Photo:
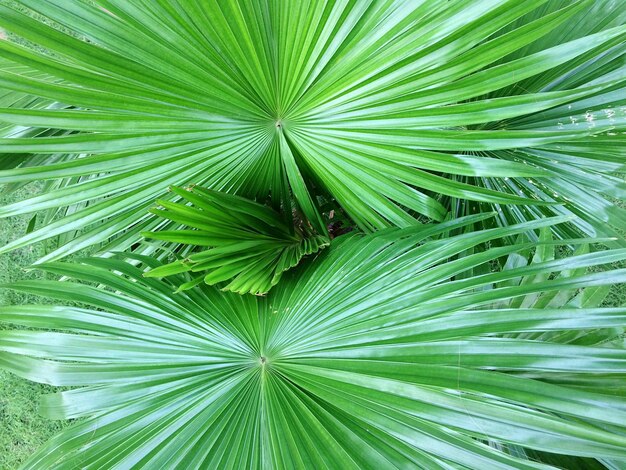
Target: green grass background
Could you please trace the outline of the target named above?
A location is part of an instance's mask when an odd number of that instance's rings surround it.
[[[60,430],[71,423],[67,421],[54,421],[45,419],[38,414],[38,407],[40,396],[54,391],[53,387],[31,382],[0,369],[0,470],[14,470],[41,445]],[[45,277],[41,272],[24,270],[44,254],[44,246],[38,245],[23,248],[0,256],[0,284],[10,283],[22,279],[34,279]],[[9,219],[0,219],[0,247],[26,232],[32,216],[22,216]],[[43,299],[18,293],[5,289],[0,289],[0,306],[37,302],[41,303]],[[0,197],[0,206],[25,199],[39,193],[41,189],[38,185],[29,185],[7,196]],[[23,45],[30,45],[8,32],[9,39]],[[8,328],[0,323],[0,330]],[[0,0],[0,3],[7,3],[7,0]]]
[[[69,422],[48,420],[40,416],[37,410],[40,395],[55,391],[53,387],[37,384],[18,377],[0,369],[0,470],[14,470],[35,450],[54,434],[69,424]],[[0,256],[0,284],[10,283],[21,279],[35,279],[44,277],[40,272],[23,270],[43,254],[43,246],[30,246]],[[31,217],[16,217],[9,219],[0,219],[0,246],[26,232]],[[12,305],[25,303],[42,302],[40,298],[17,293],[6,289],[0,289],[0,305]],[[20,190],[9,197],[0,198],[0,206],[18,200],[22,200],[37,193],[37,188],[32,186]],[[0,324],[0,329],[7,327]]]

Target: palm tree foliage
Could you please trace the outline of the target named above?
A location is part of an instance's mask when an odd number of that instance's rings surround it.
[[[0,321],[13,329],[0,329],[0,367],[32,380],[65,388],[44,398],[41,412],[53,419],[82,418],[38,450],[24,468],[554,468],[619,468],[626,459],[626,355],[623,342],[626,309],[601,307],[610,285],[626,282],[626,270],[604,266],[626,260],[624,171],[626,11],[613,0],[344,0],[303,2],[294,0],[0,0],[0,183],[4,194],[36,181],[43,186],[39,195],[0,207],[0,217],[34,214],[27,233],[0,249],[1,253],[55,237],[57,246],[39,260],[40,268],[62,280],[22,281],[7,287],[56,299],[59,304],[0,307]],[[98,247],[101,257],[58,260],[88,247]],[[356,231],[333,239],[337,217]],[[595,252],[588,247],[602,242],[615,249]]]
[[[241,293],[264,294],[281,279],[283,272],[295,266],[303,256],[311,254],[328,245],[330,241],[327,236],[315,234],[311,227],[300,221],[294,227],[294,220],[285,221],[285,217],[264,206],[237,196],[195,187],[184,189],[172,187],[171,191],[194,205],[177,204],[166,201],[156,201],[162,206],[150,212],[191,228],[179,230],[148,232],[142,234],[148,238],[194,246],[210,246],[208,250],[190,254],[182,259],[148,271],[145,276],[160,277],[183,272],[199,272],[208,271],[181,285],[178,290],[189,289],[201,282],[212,285],[231,280],[221,289]],[[286,217],[292,220],[292,213]]]
[[[455,215],[499,208],[501,226],[557,214],[576,214],[579,218],[556,231],[563,238],[581,233],[614,236],[626,223],[625,213],[611,201],[624,197],[624,182],[611,175],[624,169],[624,9],[615,1],[508,0],[398,1],[212,1],[4,0],[0,4],[0,25],[24,43],[0,39],[2,62],[0,105],[2,166],[0,181],[17,186],[32,181],[50,181],[43,194],[0,208],[0,217],[43,211],[44,226],[3,247],[3,252],[66,233],[70,235],[41,261],[56,259],[114,238],[102,251],[125,249],[140,240],[140,231],[181,229],[180,225],[150,218],[146,211],[156,198],[168,198],[164,188],[192,184],[272,202],[274,208],[289,207],[293,196],[301,213],[320,231],[322,222],[317,205],[319,196],[334,198],[364,232],[426,219],[441,221],[451,209]]]
[[[467,227],[485,215],[404,229],[390,228],[372,235],[350,234],[339,237],[313,261],[301,264],[265,297],[241,296],[206,285],[171,296],[171,286],[164,281],[142,277],[145,269],[159,266],[157,259],[135,254],[42,264],[41,269],[83,282],[20,281],[11,288],[85,306],[25,305],[2,309],[1,321],[29,328],[0,332],[0,365],[31,380],[75,388],[44,397],[42,412],[52,418],[84,418],[51,440],[26,463],[24,468],[128,468],[139,465],[148,468],[552,468],[536,460],[557,453],[606,459],[626,459],[626,404],[623,383],[626,365],[624,349],[609,341],[624,323],[625,308],[598,308],[606,284],[626,281],[626,270],[588,273],[586,268],[625,259],[625,248],[590,253],[582,247],[566,258],[555,257],[550,232],[544,229],[539,246],[530,259],[526,254],[535,243],[521,236],[516,244],[484,249],[485,243],[550,225],[555,219],[446,237],[450,230]],[[596,332],[587,339],[575,335],[586,328]],[[505,259],[503,270],[490,268]],[[576,246],[586,240],[568,240]],[[470,248],[477,252],[459,257]]]

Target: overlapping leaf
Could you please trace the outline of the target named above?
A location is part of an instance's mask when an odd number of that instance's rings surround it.
[[[494,0],[309,2],[291,1],[189,1],[22,0],[0,4],[0,26],[35,45],[34,49],[0,39],[0,55],[12,66],[3,68],[0,79],[5,96],[36,96],[45,101],[3,100],[0,119],[17,127],[6,127],[0,146],[13,163],[0,174],[0,181],[16,184],[42,179],[58,182],[44,194],[0,209],[0,217],[45,210],[49,224],[2,248],[7,250],[79,229],[82,233],[45,257],[52,260],[117,236],[104,250],[127,248],[139,240],[139,232],[153,229],[157,223],[145,211],[171,185],[185,186],[191,183],[252,198],[272,195],[276,202],[293,196],[311,223],[319,223],[318,194],[332,195],[363,231],[412,224],[423,217],[442,221],[447,211],[472,213],[462,201],[501,208],[501,225],[558,214],[577,214],[581,219],[573,222],[584,233],[611,236],[626,223],[625,213],[610,201],[624,197],[624,182],[612,174],[623,170],[624,94],[624,11],[613,1]],[[560,237],[577,232],[559,230]]]
[[[302,257],[316,252],[330,243],[329,237],[315,233],[312,227],[301,221],[294,226],[291,213],[287,218],[260,204],[236,196],[195,187],[186,189],[172,187],[171,191],[193,205],[159,201],[162,207],[151,211],[167,220],[186,225],[187,229],[143,233],[148,238],[192,246],[211,247],[206,250],[190,254],[182,259],[148,271],[145,276],[160,277],[186,272],[199,273],[208,271],[181,285],[178,290],[186,290],[202,282],[211,285],[228,282],[221,289],[241,293],[264,294],[279,281],[284,271],[296,266]]]
[[[137,262],[154,269],[160,263],[135,254],[132,265],[115,258],[85,259],[73,264],[54,262],[42,266],[48,271],[88,282],[22,281],[12,288],[83,304],[84,308],[29,304],[1,309],[0,320],[30,329],[0,332],[0,365],[26,378],[59,386],[79,387],[45,397],[42,412],[53,418],[84,417],[80,422],[59,434],[34,455],[24,468],[128,468],[139,465],[154,468],[549,468],[538,461],[523,459],[524,448],[534,457],[544,452],[617,460],[626,460],[626,402],[607,388],[590,386],[625,377],[626,353],[619,345],[571,344],[542,337],[541,333],[617,327],[625,323],[625,308],[598,308],[592,305],[514,305],[517,300],[580,288],[592,289],[626,280],[625,270],[586,273],[584,268],[625,259],[626,250],[580,253],[563,259],[537,254],[533,263],[510,264],[506,270],[478,270],[510,255],[530,250],[534,244],[526,241],[457,258],[464,250],[501,237],[512,237],[556,222],[551,220],[445,238],[440,236],[484,218],[480,216],[433,226],[385,230],[375,235],[343,235],[315,261],[292,270],[266,297],[240,296],[206,286],[171,297],[171,285],[145,277]],[[553,242],[544,237],[539,248],[546,253]],[[570,275],[550,278],[565,269]]]

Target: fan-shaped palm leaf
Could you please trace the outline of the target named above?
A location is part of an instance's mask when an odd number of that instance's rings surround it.
[[[624,197],[624,183],[609,174],[623,169],[623,96],[624,12],[612,1],[581,2],[500,0],[307,2],[291,1],[181,1],[56,0],[23,0],[0,5],[0,26],[37,47],[0,40],[0,54],[13,65],[0,74],[0,86],[19,94],[38,96],[55,104],[30,106],[18,100],[5,100],[0,119],[29,130],[22,138],[8,127],[0,146],[18,165],[0,173],[0,181],[15,183],[44,179],[60,181],[55,190],[0,209],[0,217],[44,210],[62,217],[4,247],[5,251],[80,228],[84,233],[45,258],[50,260],[126,233],[106,249],[127,248],[156,223],[145,211],[168,185],[196,184],[253,198],[270,194],[277,205],[292,193],[305,216],[314,223],[319,220],[316,195],[330,193],[363,230],[412,225],[419,216],[441,221],[448,210],[466,211],[448,198],[502,205],[501,224],[573,211],[583,219],[575,224],[585,232],[614,235],[615,227],[626,225],[625,213],[601,196]],[[563,208],[539,204],[564,203]]]
[[[43,305],[15,306],[1,309],[1,321],[32,328],[0,333],[0,365],[31,380],[62,386],[81,386],[46,397],[42,409],[50,418],[85,418],[50,441],[28,461],[25,468],[128,468],[141,465],[156,468],[548,468],[541,463],[513,456],[516,446],[549,452],[619,460],[626,458],[626,402],[605,388],[587,389],[594,382],[625,377],[626,355],[623,348],[590,346],[516,337],[512,334],[616,327],[624,324],[624,308],[514,307],[502,303],[522,296],[626,281],[625,270],[584,274],[583,268],[626,258],[625,249],[541,261],[480,275],[471,271],[533,245],[526,242],[456,258],[465,249],[549,225],[551,220],[439,239],[442,233],[480,220],[481,216],[434,226],[384,230],[376,235],[343,235],[315,261],[300,267],[263,298],[224,293],[207,286],[170,297],[171,287],[160,280],[143,278],[141,269],[116,258],[85,259],[75,264],[53,262],[43,266],[46,271],[109,287],[105,289],[82,283],[49,281],[22,281],[12,288],[88,305],[84,308]],[[549,280],[548,273],[568,270],[573,274]],[[134,255],[134,260],[155,268],[153,259]],[[515,282],[532,275],[535,282]]]

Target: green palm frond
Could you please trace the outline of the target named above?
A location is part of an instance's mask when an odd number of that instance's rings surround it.
[[[510,302],[560,291],[594,288],[626,281],[626,270],[586,273],[586,268],[626,259],[626,249],[574,254],[565,258],[536,257],[503,270],[484,269],[515,253],[525,253],[536,244],[521,240],[513,246],[498,246],[459,257],[466,249],[546,227],[559,220],[548,220],[442,238],[446,233],[479,221],[484,215],[467,219],[404,229],[391,228],[372,235],[349,234],[340,237],[314,261],[290,271],[266,297],[241,296],[204,286],[172,296],[170,283],[143,277],[144,270],[160,265],[155,259],[131,254],[132,265],[119,258],[83,259],[76,263],[53,262],[42,265],[44,270],[84,282],[21,281],[11,288],[86,305],[82,307],[27,305],[1,308],[0,320],[29,329],[0,332],[0,365],[26,378],[58,386],[78,387],[45,397],[41,410],[51,418],[83,418],[37,451],[24,468],[129,468],[137,465],[152,468],[553,468],[523,456],[524,448],[534,457],[544,452],[619,461],[626,459],[626,402],[609,388],[589,386],[625,378],[626,354],[623,347],[573,344],[544,339],[540,333],[614,328],[624,324],[626,309],[564,304],[551,307],[515,306]],[[537,249],[546,251],[553,242],[544,238]],[[568,240],[575,246],[588,240]],[[515,335],[536,334],[535,339]]]
[[[116,1],[21,0],[0,3],[0,25],[27,45],[0,39],[0,54],[9,66],[0,75],[4,98],[0,118],[13,126],[3,126],[0,148],[14,163],[0,173],[0,182],[18,184],[44,179],[57,182],[41,195],[0,208],[0,217],[45,211],[49,223],[2,248],[6,251],[72,231],[82,231],[41,260],[53,260],[114,238],[102,251],[126,249],[159,224],[145,212],[168,186],[194,184],[255,199],[295,200],[312,224],[319,219],[318,197],[333,197],[363,231],[414,224],[417,219],[443,220],[447,212],[472,213],[465,200],[488,210],[501,209],[500,225],[560,214],[579,216],[558,236],[571,237],[580,233],[614,236],[626,223],[625,211],[614,205],[611,198],[624,199],[625,184],[613,174],[624,170],[624,12],[617,1],[500,0],[307,2],[293,1]],[[34,104],[12,99],[12,93],[42,99]]]
[[[548,181],[541,178],[480,179],[471,182],[499,191],[505,190],[531,198],[552,198],[565,204],[551,209],[560,214],[573,213],[582,218],[575,224],[586,233],[604,236],[623,236],[624,218],[623,204],[615,204],[616,199],[624,199],[624,138],[624,81],[619,85],[595,96],[566,103],[538,113],[506,119],[500,122],[481,124],[477,128],[512,128],[529,131],[572,130],[586,128],[592,132],[588,138],[574,142],[548,144],[540,147],[506,150],[500,152],[502,157],[540,166],[559,176]],[[622,77],[624,66],[624,47],[618,42],[578,58],[548,72],[536,75],[487,94],[485,98],[498,99],[510,95],[530,95],[536,93],[563,91],[580,86],[588,86],[607,73]],[[613,11],[610,2],[589,2],[588,8],[564,22],[537,41],[512,53],[507,60],[519,60],[546,47],[553,47],[566,41],[577,40],[586,34],[596,33],[608,27],[624,23],[625,13]],[[522,26],[527,22],[538,20],[556,12],[572,2],[558,0],[545,3],[525,17],[510,24],[501,32],[506,33]],[[507,224],[539,217],[545,212],[540,207],[518,206],[501,209],[500,224]],[[483,203],[467,204],[460,202],[454,206],[458,214],[468,214],[480,209]],[[615,127],[603,133],[593,133],[599,124]],[[562,236],[571,236],[573,232],[563,225],[557,232]]]
[[[617,286],[610,284],[571,289],[567,288],[548,292],[536,292],[494,303],[491,307],[510,308],[521,314],[525,310],[535,313],[544,309],[559,310],[563,318],[567,318],[568,312],[584,310],[598,312],[603,310],[601,306],[606,303],[607,295]],[[604,328],[589,324],[585,327],[578,328],[578,316],[571,316],[571,328],[555,328],[551,330],[517,332],[508,334],[507,337],[521,340],[568,344],[600,348],[624,348],[624,324]],[[598,470],[622,468],[623,463],[609,459],[592,460],[587,458],[560,455],[508,445],[503,448],[506,452],[525,458],[550,464],[558,468]],[[569,386],[575,385],[577,389],[595,392],[600,388],[607,390],[614,396],[626,397],[626,381],[620,376],[603,376],[597,373],[592,380],[587,380],[584,374],[569,373],[571,374],[540,378],[553,384]],[[505,270],[554,260],[556,255],[555,244],[547,243],[539,246],[531,258],[516,253],[509,256],[505,264]],[[550,277],[558,280],[583,275],[587,272],[585,267],[553,273],[549,276],[545,273],[535,274],[506,281],[499,286],[525,285],[544,281]],[[583,244],[577,247],[574,254],[581,255],[589,253],[589,247]],[[540,238],[543,243],[551,240],[550,232],[544,229]],[[593,419],[583,419],[593,424]]]
[[[181,285],[178,290],[188,289],[201,282],[212,285],[229,281],[221,289],[241,293],[264,294],[279,281],[284,271],[296,266],[302,257],[316,252],[330,243],[328,236],[316,234],[306,221],[300,221],[294,228],[293,221],[287,222],[281,215],[267,207],[237,196],[195,187],[184,189],[172,187],[171,191],[192,205],[162,201],[156,201],[163,207],[151,211],[167,220],[182,224],[190,228],[179,230],[163,230],[142,233],[147,238],[186,245],[212,247],[206,250],[190,254],[182,259],[148,271],[145,275],[149,277],[162,277],[185,272],[200,273],[208,271]]]

